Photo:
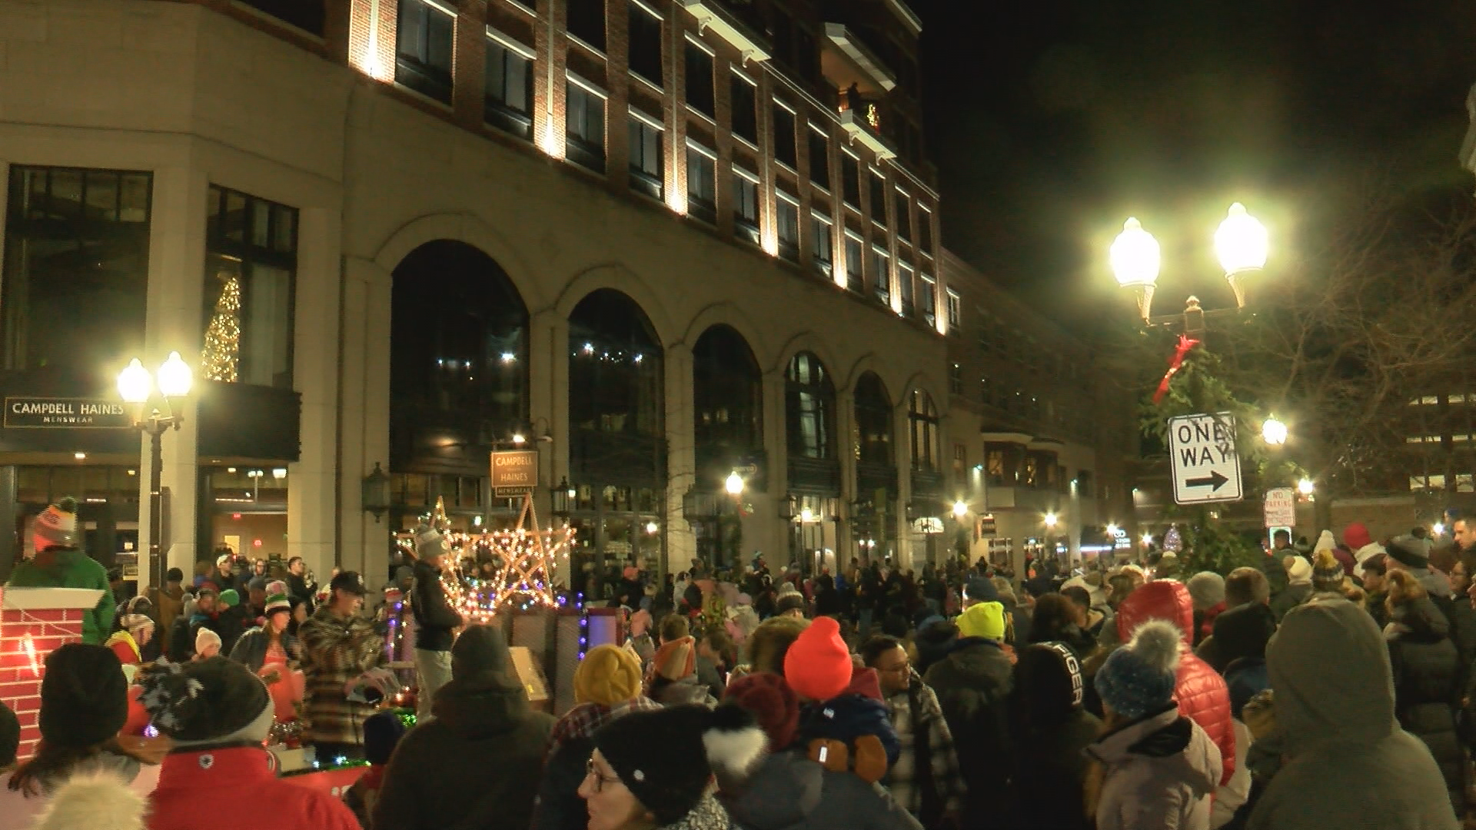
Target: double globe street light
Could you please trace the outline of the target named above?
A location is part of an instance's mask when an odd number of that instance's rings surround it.
[[[166,567],[161,544],[162,512],[162,449],[161,436],[167,429],[179,429],[184,416],[173,408],[173,399],[185,398],[192,388],[193,372],[176,351],[171,353],[155,374],[151,374],[136,357],[118,374],[117,385],[120,396],[132,409],[134,426],[151,437],[150,471],[150,540],[148,569],[153,586],[163,588]],[[145,416],[145,410],[157,388],[158,397],[162,399],[163,412],[156,406]]]
[[[1230,206],[1226,219],[1222,221],[1213,239],[1217,257],[1236,299],[1237,310],[1246,307],[1246,280],[1249,275],[1263,269],[1268,258],[1269,236],[1264,224],[1248,214],[1242,203],[1236,202]],[[1161,266],[1161,249],[1157,240],[1133,217],[1129,217],[1110,248],[1109,259],[1113,274],[1120,286],[1135,290],[1139,314],[1145,323],[1154,322],[1151,317],[1151,304]],[[1190,296],[1186,304],[1186,322],[1191,314],[1200,310],[1198,298]]]

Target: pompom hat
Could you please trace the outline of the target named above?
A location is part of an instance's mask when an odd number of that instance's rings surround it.
[[[736,678],[728,684],[724,694],[724,701],[741,707],[752,713],[767,736],[769,751],[774,752],[785,749],[793,743],[799,724],[799,701],[783,676],[770,672],[757,672]]]
[[[77,521],[76,513],[77,507],[75,500],[67,498],[47,507],[37,516],[33,524],[33,549],[38,552],[54,547],[75,548],[78,544]]]
[[[1128,645],[1113,652],[1095,676],[1094,687],[1105,704],[1125,718],[1136,719],[1168,706],[1173,700],[1181,639],[1179,628],[1164,620],[1152,620],[1137,627]]]
[[[265,741],[272,723],[273,707],[271,698],[263,682],[242,664],[220,657],[181,664],[161,662],[143,675],[140,703],[148,712],[155,728],[173,739],[177,748],[240,741]]]
[[[1330,548],[1316,552],[1313,565],[1312,582],[1314,590],[1321,592],[1336,592],[1341,590],[1344,580],[1344,568]]]
[[[591,648],[575,670],[573,681],[576,703],[594,703],[606,706],[612,706],[639,696],[642,688],[642,673],[640,665],[628,650],[607,643]]]
[[[802,698],[819,701],[830,700],[843,692],[851,681],[853,664],[849,649],[840,635],[838,622],[833,617],[820,617],[801,633],[784,656],[784,675],[790,687]]]

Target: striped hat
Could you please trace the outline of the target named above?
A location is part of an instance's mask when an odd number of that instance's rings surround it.
[[[292,609],[289,598],[284,594],[280,593],[267,596],[264,612],[267,617],[276,612],[281,611],[290,613]]]

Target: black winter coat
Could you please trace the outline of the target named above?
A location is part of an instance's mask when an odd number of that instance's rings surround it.
[[[1389,649],[1394,679],[1396,716],[1401,726],[1426,744],[1441,770],[1456,814],[1464,816],[1464,755],[1456,730],[1456,713],[1462,690],[1459,652],[1449,635],[1449,623],[1429,598],[1421,598],[1402,607],[1390,622],[1403,630],[1389,634]]]
[[[1003,825],[1002,818],[1014,814],[1011,784],[1011,744],[1008,727],[1013,666],[997,643],[979,638],[963,638],[958,641],[949,655],[928,669],[924,681],[934,689],[953,738],[961,772],[967,787],[962,827],[985,829]]]
[[[1084,753],[1085,748],[1097,740],[1102,732],[1102,721],[1083,709],[1078,709],[1062,721],[1029,728],[1017,722],[1016,744],[1018,748],[1015,792],[1018,799],[1018,820],[1016,826],[1022,830],[1090,830],[1093,823],[1086,813],[1084,786],[1088,769],[1088,760]]]
[[[433,651],[449,651],[454,641],[452,630],[463,624],[462,616],[448,604],[441,584],[439,571],[423,561],[416,561],[414,568],[415,579],[412,591],[412,608],[416,624],[416,648]]]

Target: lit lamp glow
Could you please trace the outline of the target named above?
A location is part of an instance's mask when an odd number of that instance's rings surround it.
[[[1267,445],[1278,446],[1284,445],[1288,438],[1288,428],[1286,424],[1272,416],[1263,423],[1262,436]]]
[[[1047,528],[1054,528],[1058,522],[1058,517],[1056,513],[1052,512],[1049,512],[1044,515],[1043,520],[1044,523]]]
[[[1124,230],[1116,237],[1109,251],[1110,266],[1120,286],[1136,289],[1140,316],[1145,320],[1149,318],[1152,298],[1161,265],[1161,249],[1156,239],[1144,229],[1136,218],[1129,217],[1124,224]]]
[[[135,404],[142,404],[146,402],[153,389],[153,380],[151,375],[142,365],[139,359],[135,358],[128,365],[119,375],[117,383],[120,396],[126,403]]]
[[[1297,482],[1297,489],[1300,494],[1304,496],[1311,496],[1315,491],[1315,486],[1312,480],[1304,477]]]
[[[725,481],[725,491],[731,496],[736,498],[744,492],[745,485],[742,477],[736,471],[732,471]]]
[[[157,372],[159,392],[166,397],[183,397],[189,394],[192,384],[192,370],[182,359],[178,351],[172,351]],[[128,369],[133,368],[131,363]]]
[[[1219,225],[1214,241],[1217,256],[1236,297],[1237,306],[1243,308],[1245,304],[1244,287],[1238,275],[1263,269],[1268,257],[1269,242],[1268,233],[1263,224],[1248,214],[1244,206],[1237,201],[1230,206],[1227,218]]]
[[[965,517],[968,511],[968,506],[964,501],[959,500],[954,503],[952,510],[955,517],[961,519]]]

